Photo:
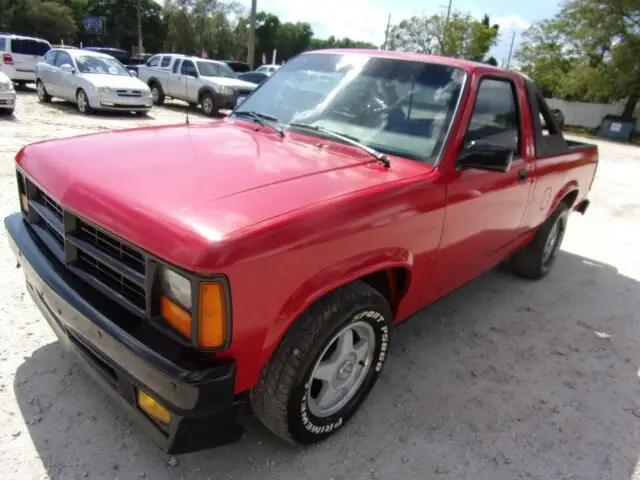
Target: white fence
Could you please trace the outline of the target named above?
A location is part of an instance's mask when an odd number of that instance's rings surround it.
[[[565,125],[589,128],[597,128],[600,124],[604,116],[608,114],[618,115],[622,114],[624,108],[624,104],[596,104],[592,103],[572,102],[558,99],[549,98],[545,99],[551,108],[558,108],[563,112],[565,119]],[[636,132],[640,132],[640,105],[637,106],[633,116],[638,119],[636,126]]]

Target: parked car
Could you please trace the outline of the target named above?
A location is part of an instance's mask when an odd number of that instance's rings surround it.
[[[129,65],[131,62],[131,55],[126,50],[110,47],[92,46],[88,46],[83,48],[84,50],[106,54],[111,56],[115,58],[124,65]]]
[[[255,70],[255,72],[260,73],[264,73],[270,76],[271,75],[277,71],[280,67],[279,65],[263,65],[261,66]]]
[[[39,38],[23,36],[11,34],[0,34],[0,54],[2,61],[0,65],[0,70],[10,78],[15,84],[24,84],[35,81],[35,73],[36,65],[51,48],[50,43],[43,39]]]
[[[13,114],[16,102],[16,93],[14,88],[13,83],[9,77],[4,73],[0,70],[0,113],[4,113]]]
[[[565,118],[563,113],[560,109],[556,108],[550,108],[550,112],[552,116],[558,125],[560,129],[564,129]]]
[[[66,49],[77,50],[78,48],[78,47],[71,45],[58,44],[54,44],[53,43],[52,48],[62,49]]]
[[[194,107],[200,104],[204,113],[208,115],[214,115],[221,109],[232,109],[255,89],[256,85],[239,79],[229,66],[223,62],[176,54],[156,54],[150,58],[145,66],[140,65],[138,69],[138,75],[141,80],[148,84],[151,89],[154,104],[163,104],[166,98],[173,98],[187,102]]]
[[[229,60],[221,60],[221,61],[229,66],[234,72],[239,73],[251,72],[251,67],[246,63],[237,61]]]
[[[543,136],[537,114],[549,109],[533,83],[517,73],[459,59],[377,50],[326,50],[305,53],[293,59],[251,95],[230,117],[205,125],[160,126],[42,142],[25,147],[16,155],[20,212],[5,219],[9,242],[26,276],[28,291],[63,344],[157,443],[169,452],[186,452],[239,439],[242,430],[238,423],[239,404],[249,400],[258,419],[277,435],[292,443],[317,443],[343,428],[371,391],[388,357],[391,327],[505,260],[517,274],[538,280],[550,271],[558,254],[571,210],[585,213],[598,159],[597,146],[567,140],[554,128]]]
[[[243,73],[238,75],[238,78],[245,81],[257,84],[260,84],[268,78],[269,78],[269,75],[263,72],[250,71],[250,72]]]
[[[76,103],[78,110],[82,113],[88,114],[95,110],[108,110],[133,111],[144,114],[153,106],[149,87],[134,76],[115,58],[106,54],[85,50],[73,50],[53,49],[45,55],[45,59],[36,66],[36,87],[39,100],[43,103],[48,103],[55,97]]]

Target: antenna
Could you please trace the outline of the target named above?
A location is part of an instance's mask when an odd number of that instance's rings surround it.
[[[188,104],[188,106],[186,112],[186,117],[185,121],[188,126],[190,124],[189,117],[189,109],[191,108],[191,104],[189,101],[188,93],[188,89],[189,77],[187,68],[185,66],[185,98]],[[182,68],[188,60],[189,59],[184,59],[182,64],[181,67]]]

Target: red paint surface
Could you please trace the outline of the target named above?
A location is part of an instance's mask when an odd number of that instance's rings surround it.
[[[395,323],[492,267],[528,239],[563,196],[577,188],[579,201],[586,197],[595,169],[598,152],[584,149],[567,155],[536,160],[530,111],[520,76],[490,67],[458,60],[405,53],[373,51],[374,55],[450,64],[465,69],[471,78],[440,165],[435,167],[392,156],[389,170],[360,150],[337,143],[318,148],[314,137],[289,132],[283,139],[271,130],[231,118],[206,125],[159,127],[97,134],[30,145],[17,156],[22,169],[63,206],[171,263],[196,272],[226,274],[230,280],[233,312],[233,343],[221,356],[236,358],[238,367],[236,391],[243,391],[255,385],[261,369],[292,322],[308,305],[330,290],[369,273],[392,268],[405,269],[409,284],[398,293]],[[523,130],[523,155],[506,174],[471,170],[457,172],[454,166],[472,110],[478,82],[486,73],[511,78],[518,87]],[[520,168],[528,169],[529,178],[521,183],[517,177]],[[552,191],[547,207],[542,208],[545,189]]]

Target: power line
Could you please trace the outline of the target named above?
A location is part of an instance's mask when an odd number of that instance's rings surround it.
[[[452,0],[449,0],[446,17],[445,20],[443,36],[441,47],[441,51],[440,54],[442,55],[444,54],[444,50],[446,43],[446,39],[448,31],[448,26],[452,5]]]

